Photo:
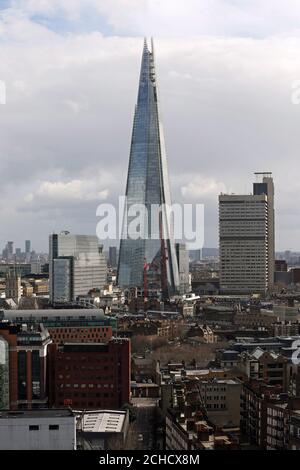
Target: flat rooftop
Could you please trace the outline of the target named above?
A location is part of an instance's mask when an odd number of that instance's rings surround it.
[[[81,428],[83,432],[104,433],[121,433],[123,429],[126,416],[126,411],[104,410],[99,411],[93,411],[85,412],[83,416],[81,424]]]
[[[108,316],[105,316],[103,309],[98,308],[88,309],[84,308],[72,309],[65,309],[41,309],[29,310],[10,310],[3,312],[4,318],[8,319],[21,317],[26,318],[57,317],[86,317],[84,316],[93,317],[91,316],[109,318]]]
[[[14,411],[8,410],[0,410],[0,419],[20,419],[24,418],[28,419],[45,418],[55,418],[70,417],[75,415],[72,410],[68,408],[56,409],[51,408],[47,409],[25,410],[18,410]]]

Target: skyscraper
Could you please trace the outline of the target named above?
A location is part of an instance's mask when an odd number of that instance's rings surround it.
[[[147,278],[147,290],[160,290],[166,296],[178,290],[179,284],[179,279],[175,248],[167,207],[171,204],[166,156],[162,126],[160,118],[157,81],[154,59],[153,43],[150,51],[145,39],[142,59],[137,104],[135,110],[128,173],[126,191],[126,203],[118,265],[118,284],[124,287],[145,285],[145,273]],[[143,205],[146,210],[142,223],[143,227],[142,235],[133,240],[130,231],[130,225],[135,216],[129,214],[134,205]]]
[[[181,243],[176,243],[176,253],[178,265],[179,274],[180,288],[179,293],[181,294],[185,294],[190,291],[190,285],[189,262],[189,253],[187,249],[186,248],[185,244]]]
[[[92,288],[102,289],[106,281],[106,260],[96,236],[80,235],[73,235],[68,232],[62,232],[59,234],[51,234],[49,240],[49,277],[50,303],[66,303],[76,301],[78,296],[86,296]]]
[[[117,247],[113,246],[110,246],[109,249],[109,254],[108,261],[110,266],[114,268],[117,266]]]
[[[7,250],[7,260],[9,261],[13,260],[14,254],[14,242],[12,241],[8,241],[6,246]]]
[[[272,173],[262,173],[256,172],[257,181],[253,185],[253,195],[265,194],[267,196],[268,218],[268,289],[272,288],[274,283],[275,259],[275,225],[274,202],[274,185],[272,175]]]
[[[25,240],[25,253],[28,254],[31,252],[31,241],[29,240]]]
[[[262,181],[253,184],[253,195],[219,195],[219,227],[220,249],[220,288],[223,293],[243,293],[247,294],[256,293],[264,294],[273,287],[274,278],[274,190],[271,174],[262,174]]]
[[[25,240],[25,262],[28,263],[30,262],[31,258],[31,241],[29,240]]]

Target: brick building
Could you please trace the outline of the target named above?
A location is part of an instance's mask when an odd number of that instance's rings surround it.
[[[49,332],[51,336],[52,342],[55,344],[62,344],[71,342],[74,343],[93,343],[98,342],[100,343],[108,341],[112,338],[112,326],[102,326],[96,325],[93,327],[88,326],[80,327],[73,326],[67,327],[63,326],[59,327],[50,327]]]
[[[7,395],[7,403],[10,409],[26,408],[30,409],[44,406],[47,404],[46,385],[46,380],[47,348],[51,341],[48,330],[41,325],[32,326],[29,328],[24,324],[21,326],[4,321],[0,323],[0,338],[2,345],[5,345],[7,352],[6,370],[7,378],[5,381],[9,386],[5,388]]]
[[[130,384],[131,366],[130,339],[112,339],[105,343],[67,343],[63,345],[52,344],[49,349],[49,402],[50,406],[58,407],[71,406],[76,409],[117,409],[130,401]]]
[[[117,334],[117,319],[104,315],[103,309],[48,309],[46,310],[23,310],[7,311],[3,313],[3,318],[20,323],[25,323],[29,325],[35,325],[41,323],[47,328],[51,337],[52,343],[59,344],[67,343],[107,342],[112,336]]]
[[[243,352],[240,357],[240,362],[239,367],[242,372],[244,372],[249,379],[254,379],[261,380],[270,385],[278,386],[281,392],[287,391],[288,383],[288,373],[287,369],[288,359],[272,351],[265,351],[258,347],[252,352]]]
[[[288,397],[288,395],[280,393],[280,386],[271,386],[259,380],[251,380],[243,385],[241,400],[241,430],[248,438],[251,444],[255,444],[262,449],[273,450],[296,449],[300,449],[300,402],[298,397]]]

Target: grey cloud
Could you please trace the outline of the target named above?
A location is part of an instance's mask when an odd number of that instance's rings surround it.
[[[0,169],[2,176],[2,199],[0,205],[1,216],[5,218],[0,243],[20,232],[33,240],[39,249],[47,247],[47,233],[66,227],[74,231],[95,231],[96,222],[97,192],[108,190],[107,200],[115,202],[119,194],[124,194],[134,107],[136,98],[142,43],[141,38],[119,37],[103,37],[100,33],[57,35],[40,26],[30,37],[31,20],[17,17],[15,25],[12,19],[6,26],[6,40],[0,45],[0,79],[7,80],[8,104],[0,107]],[[292,80],[300,79],[300,64],[298,58],[300,37],[256,39],[205,37],[178,39],[160,39],[156,41],[156,53],[159,76],[161,101],[172,187],[173,200],[205,202],[206,211],[206,244],[217,245],[217,195],[222,188],[237,192],[251,192],[252,172],[262,170],[272,170],[275,177],[278,236],[278,248],[283,249],[287,245],[296,249],[300,232],[296,229],[300,211],[295,195],[298,189],[299,159],[299,128],[300,106],[291,105],[290,97]],[[76,180],[85,182],[80,197],[58,198],[54,191],[40,193],[38,189],[47,183],[65,186]],[[207,182],[213,182],[209,191],[204,190]],[[286,223],[290,224],[292,230],[286,230]],[[183,196],[182,187],[188,188]]]

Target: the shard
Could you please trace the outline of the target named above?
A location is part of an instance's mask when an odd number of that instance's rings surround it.
[[[167,162],[162,125],[160,117],[156,70],[154,61],[153,40],[150,51],[145,39],[142,59],[137,104],[135,110],[126,189],[126,206],[124,216],[118,267],[118,285],[125,287],[135,286],[147,289],[147,294],[160,290],[165,297],[177,292],[179,284],[178,268],[174,241],[172,233],[172,226],[168,210],[171,205]],[[131,208],[135,205],[140,205],[146,207],[146,214],[141,224],[143,228],[141,237],[132,237],[128,229],[132,219]]]

